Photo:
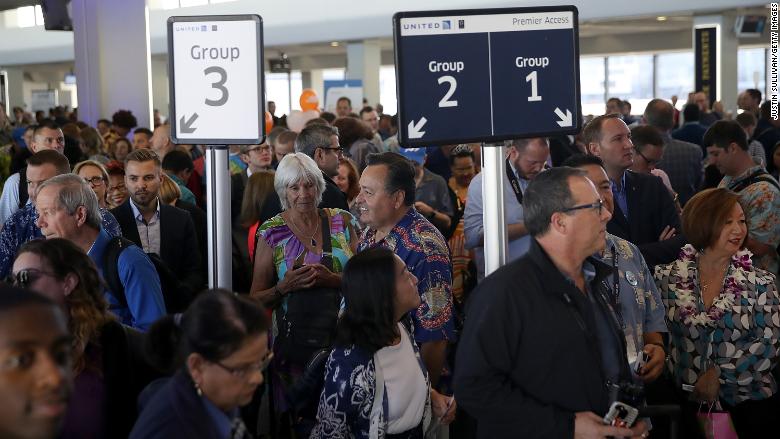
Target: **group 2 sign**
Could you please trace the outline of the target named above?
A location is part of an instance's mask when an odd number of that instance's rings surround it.
[[[175,143],[224,145],[231,144],[260,144],[264,138],[263,107],[264,86],[263,71],[262,18],[257,15],[234,15],[230,16],[178,16],[168,18],[168,36],[171,137]]]
[[[490,142],[516,138],[578,133],[581,125],[579,71],[578,10],[573,6],[556,7],[410,12],[401,12],[394,15],[394,35],[400,142],[405,147],[428,146],[472,142]]]

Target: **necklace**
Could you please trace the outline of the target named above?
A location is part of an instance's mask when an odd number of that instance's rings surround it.
[[[316,247],[317,243],[315,239],[314,240],[314,235],[316,234],[319,229],[320,225],[319,220],[317,223],[314,231],[309,237],[310,242],[312,247]],[[302,229],[296,225],[292,215],[290,215],[290,219],[291,223],[298,231],[302,236],[306,236]]]

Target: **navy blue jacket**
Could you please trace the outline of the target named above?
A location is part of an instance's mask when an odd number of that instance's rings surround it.
[[[199,439],[221,439],[213,422],[200,398],[197,394],[192,380],[184,372],[179,371],[152,395],[148,404],[142,411],[130,435],[130,439],[163,439],[176,438]]]
[[[649,267],[664,263],[669,263],[676,259],[681,247],[687,242],[681,235],[681,222],[672,197],[660,178],[650,175],[627,171],[625,181],[627,192],[628,220],[616,202],[613,215],[607,226],[607,230],[612,234],[629,241],[638,246]],[[658,239],[665,226],[674,227],[677,231],[677,237],[658,243]]]

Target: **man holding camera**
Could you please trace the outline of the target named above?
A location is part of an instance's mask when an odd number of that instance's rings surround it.
[[[607,299],[611,267],[590,257],[604,248],[606,227],[611,215],[584,171],[570,168],[554,168],[537,176],[527,187],[523,203],[525,225],[533,238],[528,254],[491,274],[475,290],[456,358],[455,390],[460,405],[477,420],[479,438],[508,437],[538,438],[549,437],[603,438],[608,437],[647,437],[647,424],[642,420],[630,428],[607,425],[604,419],[613,403],[620,401],[636,407],[642,396],[632,381],[623,334]]]

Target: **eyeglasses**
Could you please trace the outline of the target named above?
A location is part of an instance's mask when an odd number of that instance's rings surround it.
[[[635,148],[635,152],[646,161],[649,166],[653,166],[658,165],[660,164],[662,160],[661,159],[657,160],[652,160],[648,158],[643,154],[642,154],[638,148]]]
[[[55,274],[32,268],[24,269],[10,275],[7,279],[7,283],[24,288],[35,282],[43,276],[57,277]]]
[[[274,356],[273,352],[269,352],[261,361],[254,363],[244,367],[239,368],[235,368],[226,366],[220,362],[213,363],[237,378],[244,378],[254,371],[257,370],[262,371],[261,372],[267,368]]]
[[[564,209],[560,212],[566,213],[584,209],[593,209],[597,211],[599,216],[602,214],[603,206],[603,202],[601,199],[596,202],[589,204],[579,205]]]
[[[108,186],[107,191],[108,189],[108,192],[120,191],[124,191],[126,190],[126,186],[123,184],[118,184],[120,185],[112,186]]]
[[[84,181],[92,185],[93,186],[99,186],[103,184],[104,182],[104,178],[99,176],[94,176],[96,177],[88,178],[84,178]]]
[[[345,153],[344,149],[341,146],[337,147],[333,147],[319,146],[318,149],[322,149],[326,150],[331,151],[338,155],[343,156]]]
[[[267,152],[271,150],[271,149],[270,145],[261,145],[247,150],[247,153],[250,153],[254,151],[265,152]]]

